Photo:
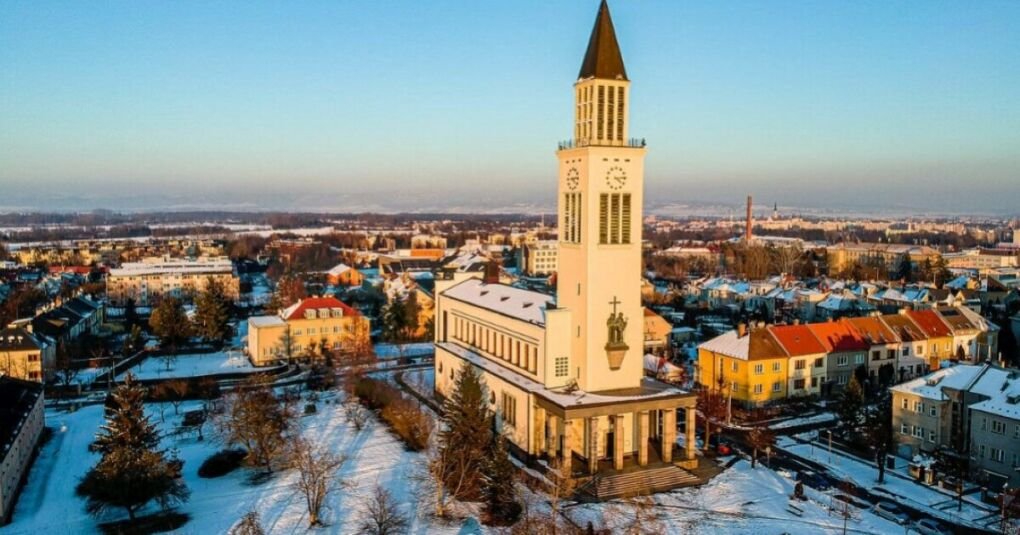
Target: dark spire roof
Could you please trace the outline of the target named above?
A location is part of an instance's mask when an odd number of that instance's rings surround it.
[[[628,80],[606,0],[602,0],[578,78],[582,79],[591,78]]]

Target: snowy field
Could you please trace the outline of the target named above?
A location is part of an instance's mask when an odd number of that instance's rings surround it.
[[[794,502],[803,512],[799,517],[788,512],[787,508],[795,483],[790,476],[772,471],[759,464],[758,468],[752,469],[748,461],[741,460],[704,486],[694,487],[653,495],[655,512],[659,517],[655,532],[698,535],[770,535],[782,533],[801,534],[843,534],[843,519],[828,510],[833,501],[829,495],[805,487],[808,500]],[[568,515],[583,527],[590,521],[596,526],[609,527],[616,533],[634,522],[634,513],[618,501],[602,504],[585,504],[572,507]],[[869,511],[855,508],[847,523],[847,533],[891,534],[904,534],[904,528],[874,515]]]
[[[201,376],[238,373],[252,373],[259,370],[251,364],[241,352],[231,351],[197,354],[182,354],[177,356],[168,369],[166,360],[161,356],[151,356],[137,365],[119,375],[117,379],[123,379],[127,373],[132,373],[136,378],[144,380],[192,377]]]
[[[786,429],[803,425],[827,423],[837,420],[835,414],[828,412],[824,412],[815,415],[789,419],[770,425],[769,428],[776,430]]]
[[[845,480],[849,480],[859,486],[868,488],[875,494],[885,494],[896,501],[927,511],[933,516],[955,522],[975,522],[980,526],[989,515],[996,515],[995,507],[979,502],[977,494],[965,495],[962,511],[957,512],[957,500],[955,494],[938,488],[917,483],[905,477],[897,470],[887,470],[882,484],[878,484],[878,468],[872,463],[865,463],[836,451],[832,451],[831,460],[826,446],[820,443],[812,444],[799,443],[788,437],[780,437],[776,444],[782,449],[794,454],[826,465],[831,473]]]
[[[475,524],[472,519],[447,525],[438,525],[424,514],[419,519],[414,513],[425,508],[418,505],[415,481],[409,477],[418,469],[422,456],[408,451],[380,424],[374,422],[359,433],[346,424],[340,405],[319,402],[319,413],[300,418],[304,438],[347,456],[339,475],[348,485],[331,498],[323,518],[327,526],[313,532],[327,534],[357,533],[364,499],[378,483],[390,491],[403,511],[411,516],[411,534],[473,533],[477,530],[462,528]],[[47,412],[47,423],[55,428],[52,440],[44,447],[30,474],[26,487],[16,507],[12,524],[0,530],[6,534],[69,533],[98,533],[97,520],[85,514],[84,501],[73,494],[77,481],[98,459],[98,455],[88,452],[87,448],[102,422],[102,406],[93,405],[71,414]],[[212,440],[201,442],[191,437],[177,439],[166,437],[162,447],[176,449],[184,462],[184,476],[192,494],[190,500],[178,509],[192,517],[177,533],[190,534],[224,534],[249,510],[257,510],[268,533],[304,533],[307,526],[304,498],[294,487],[297,474],[293,471],[280,472],[267,482],[255,486],[248,481],[249,470],[241,469],[220,478],[202,479],[196,474],[203,460],[223,446]],[[157,403],[148,407],[153,422],[159,422]],[[115,520],[126,516],[117,511],[100,520]],[[168,432],[172,415],[172,409],[167,411],[168,421],[161,429]],[[182,411],[199,405],[195,403],[182,406]]]

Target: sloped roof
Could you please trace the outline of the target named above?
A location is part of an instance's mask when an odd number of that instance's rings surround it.
[[[508,285],[496,283],[488,284],[477,278],[470,278],[443,291],[441,295],[469,304],[507,316],[541,326],[545,324],[545,312],[547,305],[553,301],[553,297],[542,293],[513,287]]]
[[[731,330],[709,340],[704,342],[698,346],[701,349],[726,356],[743,360],[748,360],[749,344],[749,336],[739,337],[736,330]]]
[[[934,310],[925,310],[917,311],[909,310],[906,313],[923,331],[928,337],[948,337],[952,336],[952,332],[948,326]]]
[[[602,0],[589,41],[587,49],[578,77],[580,79],[594,78],[616,80],[627,80],[625,68],[606,0]]]
[[[969,318],[960,312],[957,308],[948,307],[937,309],[937,312],[954,333],[965,331],[974,331],[979,329]]]
[[[897,335],[901,341],[909,342],[926,340],[927,337],[922,329],[910,318],[904,314],[892,314],[888,315],[884,315],[880,317],[881,321]]]
[[[768,359],[789,356],[782,345],[776,339],[768,329],[762,328],[754,330],[747,335],[749,339],[749,345],[748,356],[749,360]]]
[[[826,348],[828,352],[853,351],[867,350],[870,346],[850,324],[844,321],[830,322],[809,324],[808,327],[815,336]]]
[[[879,344],[898,343],[900,339],[895,332],[891,329],[877,317],[860,317],[856,318],[851,318],[847,320],[858,332],[863,338],[871,344]]]
[[[809,328],[805,325],[786,325],[782,326],[770,326],[769,329],[780,344],[782,344],[786,351],[791,357],[825,353],[827,348],[817,339]]]
[[[340,308],[344,316],[361,314],[357,310],[339,300],[334,297],[315,297],[304,299],[283,310],[281,315],[285,320],[303,319],[306,311],[311,310]]]

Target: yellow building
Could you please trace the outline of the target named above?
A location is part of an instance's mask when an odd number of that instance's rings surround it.
[[[574,140],[560,143],[557,197],[559,229],[556,297],[501,284],[494,264],[481,280],[476,273],[453,273],[435,282],[435,387],[440,398],[450,395],[458,370],[469,365],[480,372],[488,390],[499,429],[508,437],[513,453],[529,462],[542,458],[568,475],[585,479],[599,475],[584,491],[599,499],[621,495],[616,483],[640,470],[647,478],[641,491],[653,492],[699,481],[685,469],[696,467],[694,440],[687,440],[683,451],[677,451],[678,409],[683,409],[687,430],[694,429],[696,395],[644,375],[643,309],[640,294],[644,143],[627,138],[629,85],[607,5],[602,2],[574,90]]]
[[[163,296],[172,296],[182,299],[189,300],[205,289],[211,279],[219,282],[226,296],[233,301],[237,301],[240,294],[240,281],[232,263],[227,257],[194,259],[147,258],[141,262],[125,263],[119,268],[111,269],[107,279],[107,296],[111,305],[122,306],[131,298],[137,306],[148,306],[157,304]]]
[[[25,328],[16,326],[10,326],[0,331],[0,375],[6,375],[14,378],[42,382],[52,376],[55,364],[55,346],[46,342]]]
[[[786,398],[788,387],[788,366],[789,356],[768,329],[762,328],[747,333],[741,328],[724,334],[699,345],[699,374],[698,381],[704,388],[719,389],[731,396],[733,401],[752,407],[764,405],[770,402]]]
[[[654,352],[661,353],[668,347],[670,334],[672,330],[672,325],[659,315],[650,309],[644,307],[643,312],[644,347],[646,352]]]
[[[278,315],[250,317],[248,321],[247,350],[250,359],[255,366],[271,365],[292,358],[306,358],[324,343],[334,354],[351,355],[365,351],[370,347],[369,330],[369,321],[356,310],[333,297],[306,298],[282,311]]]

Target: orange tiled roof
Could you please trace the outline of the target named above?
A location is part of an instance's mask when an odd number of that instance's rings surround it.
[[[851,351],[867,350],[870,346],[867,342],[850,324],[845,321],[838,321],[836,322],[830,322],[809,324],[808,327],[815,336],[826,348],[828,352]]]
[[[768,328],[790,356],[799,356],[822,353],[826,353],[826,347],[820,342],[806,325],[785,325],[781,326],[772,326]]]
[[[900,342],[900,340],[896,333],[886,325],[877,317],[856,317],[847,320],[858,332],[863,338],[871,344],[883,344]]]
[[[900,340],[906,342],[927,340],[927,337],[922,329],[910,318],[903,314],[882,315],[880,318],[885,325],[896,333]]]
[[[928,337],[952,337],[952,332],[949,327],[935,311],[931,310],[912,311],[907,311],[907,315],[917,324]]]
[[[749,341],[748,358],[749,360],[785,357],[788,355],[783,347],[772,335],[767,328],[758,328],[749,333]]]

